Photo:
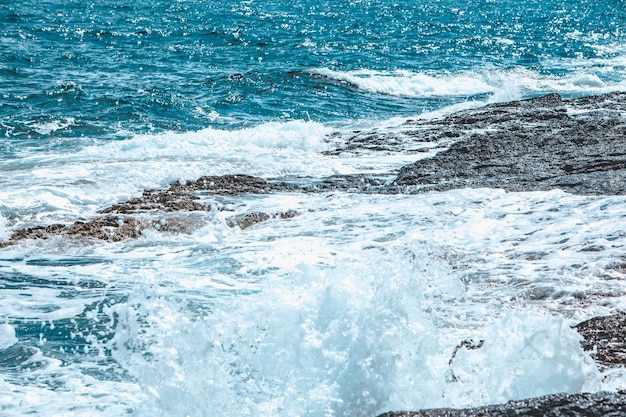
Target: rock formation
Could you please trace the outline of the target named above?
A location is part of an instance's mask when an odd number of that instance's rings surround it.
[[[502,188],[509,191],[537,191],[558,188],[574,194],[603,195],[626,195],[626,119],[626,93],[614,93],[564,101],[556,94],[532,99],[488,106],[456,113],[437,121],[429,122],[430,129],[451,130],[459,135],[459,140],[432,158],[419,161],[402,168],[392,185],[391,190],[410,193],[470,187]]]
[[[101,216],[86,220],[80,220],[70,224],[55,224],[44,226],[37,226],[14,231],[8,242],[0,242],[0,249],[26,239],[46,239],[51,236],[58,235],[77,238],[102,240],[114,242],[141,236],[143,230],[149,228],[165,232],[183,233],[190,232],[190,227],[180,218],[173,218],[164,214],[196,211],[207,212],[212,210],[210,206],[200,203],[198,193],[209,195],[233,196],[247,193],[262,194],[280,190],[294,190],[295,186],[268,182],[260,178],[244,175],[229,175],[225,176],[204,176],[195,181],[182,184],[177,182],[165,190],[145,190],[142,196],[118,203],[99,211]],[[287,219],[298,215],[295,211],[269,214],[256,212],[227,219],[227,224],[231,227],[238,227],[243,230],[255,224],[272,218]]]
[[[499,417],[620,417],[626,416],[626,396],[619,393],[600,393],[598,394],[580,394],[574,395],[558,394],[518,401],[512,401],[502,405],[496,405],[467,409],[431,409],[407,412],[391,412],[383,414],[378,417],[486,417],[490,416]]]
[[[575,326],[576,330],[582,335],[584,339],[583,346],[585,350],[592,351],[592,355],[601,370],[606,368],[626,365],[626,313],[622,312],[609,316],[592,318]]]

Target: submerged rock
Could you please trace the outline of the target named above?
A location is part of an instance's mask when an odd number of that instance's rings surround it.
[[[289,211],[277,213],[270,214],[263,212],[255,212],[229,218],[226,222],[229,227],[238,227],[243,230],[244,230],[256,224],[272,219],[287,219],[292,218],[298,215],[297,211],[289,210]]]
[[[420,160],[401,169],[390,190],[409,193],[470,187],[502,188],[509,191],[537,191],[558,188],[576,194],[626,195],[626,93],[614,93],[564,101],[556,93],[538,98],[488,106],[456,113],[435,122],[429,122],[432,128],[455,131],[461,138],[447,149],[428,159]]]
[[[574,395],[566,394],[557,394],[536,398],[517,401],[512,401],[502,405],[494,405],[468,409],[433,409],[405,412],[389,412],[378,417],[497,417],[595,417],[600,416],[611,417],[626,416],[626,396],[619,393],[605,393],[591,394],[587,393]]]

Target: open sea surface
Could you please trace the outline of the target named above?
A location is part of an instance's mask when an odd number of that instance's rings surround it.
[[[619,369],[600,374],[571,326],[590,317],[626,309],[624,268],[626,237],[626,197],[573,196],[561,191],[512,193],[491,189],[467,189],[414,195],[375,195],[340,192],[203,197],[216,211],[170,213],[163,220],[186,225],[182,234],[146,230],[139,239],[116,242],[88,241],[61,237],[23,241],[0,250],[0,415],[5,416],[373,416],[388,410],[485,405],[553,393],[626,389],[626,374]],[[393,0],[261,0],[0,1],[0,241],[7,240],[14,229],[93,218],[99,210],[154,189],[208,175],[245,174],[268,178],[302,178],[361,173],[388,176],[426,154],[412,151],[328,153],[356,130],[392,131],[408,119],[438,117],[452,111],[556,92],[567,98],[626,89],[626,3],[622,0]],[[269,220],[244,230],[226,226],[229,216],[258,211],[270,213],[297,210],[296,218]],[[485,341],[482,348],[453,351],[464,340]]]

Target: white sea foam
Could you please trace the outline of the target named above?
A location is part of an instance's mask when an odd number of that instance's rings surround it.
[[[399,97],[431,98],[438,97],[468,97],[480,95],[490,95],[489,102],[498,102],[514,100],[525,96],[555,92],[566,94],[590,94],[621,90],[626,88],[626,74],[621,74],[620,81],[606,81],[601,79],[598,68],[578,68],[571,73],[562,76],[546,75],[531,69],[519,67],[502,69],[486,68],[481,71],[469,71],[440,74],[404,71],[377,71],[369,70],[339,71],[323,68],[311,71],[312,74],[343,82],[363,91]]]
[[[283,416],[370,415],[389,410],[447,406],[472,406],[558,392],[576,392],[626,388],[626,375],[615,371],[602,381],[570,324],[626,307],[626,290],[621,269],[611,267],[623,261],[625,204],[624,197],[581,197],[562,192],[506,193],[500,190],[470,189],[420,195],[290,194],[206,199],[225,211],[180,215],[176,219],[187,232],[179,234],[147,230],[140,239],[122,242],[81,242],[62,238],[25,242],[1,251],[0,270],[13,283],[0,293],[0,315],[34,325],[42,335],[38,341],[16,340],[9,327],[0,327],[0,347],[33,349],[32,370],[24,369],[23,382],[32,377],[44,383],[19,386],[0,379],[1,391],[11,393],[11,402],[0,394],[0,404],[10,417],[40,411],[44,402],[61,416],[71,402],[79,416],[83,409],[102,416],[133,410],[136,415],[252,415]],[[33,157],[2,179],[1,208],[13,221],[38,221],[47,215],[93,214],[102,205],[175,180],[193,179],[205,174],[251,173],[263,176],[360,172],[392,158],[369,155],[338,157],[323,154],[329,128],[316,123],[295,122],[270,124],[238,131],[207,129],[196,132],[137,135],[122,141],[90,146],[74,154]],[[74,321],[70,336],[85,339],[79,358],[72,366],[59,366],[58,348],[44,337],[54,326]],[[290,219],[273,219],[244,230],[225,225],[228,217],[253,212],[276,213],[294,209],[299,215]],[[117,379],[91,375],[108,360],[122,369]],[[458,350],[450,365],[455,347],[469,338],[483,347]],[[7,236],[7,222],[1,216],[0,232]]]
[[[372,415],[385,410],[443,406],[469,406],[564,391],[571,392],[599,388],[597,369],[580,347],[579,336],[561,320],[524,311],[512,311],[480,332],[485,339],[484,350],[458,353],[450,370],[445,368],[455,344],[448,331],[437,328],[423,309],[424,280],[406,253],[386,258],[373,258],[369,263],[345,261],[330,269],[301,265],[287,279],[273,280],[263,285],[262,291],[251,296],[225,300],[214,308],[213,315],[193,320],[176,305],[162,301],[157,304],[145,302],[146,292],[137,293],[131,300],[140,309],[118,311],[127,332],[118,332],[112,344],[116,359],[125,365],[140,382],[150,398],[141,411],[147,416],[161,411],[168,414],[291,415],[317,416],[366,414]],[[145,361],[146,350],[130,351],[123,346],[144,339],[146,331],[158,331],[157,340],[146,345],[150,360]],[[138,317],[150,317],[149,327],[136,321]]]
[[[7,227],[7,220],[1,213],[0,216],[0,242],[6,241],[9,239],[10,235],[9,231]]]
[[[537,397],[551,393],[574,393],[599,391],[600,385],[600,375],[592,359],[580,349],[581,336],[562,319],[522,310],[508,312],[500,319],[488,326],[479,337],[483,342],[478,349],[460,348],[452,361],[448,376],[453,382],[446,387],[446,394],[454,398],[451,406],[458,407],[476,406],[482,403],[505,403],[506,401]]]
[[[427,149],[440,150],[435,143],[415,143],[414,138],[407,137],[407,146],[413,150],[407,153],[401,146],[394,152],[357,152],[340,156],[326,155],[323,151],[332,150],[337,141],[342,144],[355,126],[338,128],[343,134],[332,138],[328,136],[334,130],[330,127],[316,122],[293,121],[285,123],[269,123],[250,128],[237,130],[223,130],[210,128],[189,132],[170,132],[134,135],[127,139],[90,145],[72,153],[25,156],[19,162],[6,164],[7,175],[1,179],[0,198],[3,206],[31,221],[40,221],[42,216],[88,216],[111,204],[138,196],[146,189],[165,188],[176,181],[185,182],[207,175],[247,174],[267,178],[290,176],[324,177],[340,174],[371,173],[388,173],[406,164],[430,155]],[[401,122],[397,120],[385,123],[397,125]]]
[[[53,120],[45,122],[38,123],[36,122],[31,124],[31,126],[35,131],[41,135],[46,135],[71,126],[75,123],[75,119],[72,117],[68,117],[61,120]]]
[[[15,329],[10,324],[6,323],[0,323],[0,351],[8,348],[17,342],[17,339],[15,333]]]
[[[64,248],[62,257],[53,253],[61,242],[45,241],[37,246],[12,249],[26,251],[26,261],[11,263],[12,271],[42,280],[60,271],[76,280],[96,280],[107,284],[103,292],[91,291],[69,300],[53,287],[30,292],[29,303],[10,289],[3,293],[15,303],[3,304],[2,316],[41,317],[52,322],[73,317],[111,294],[125,295],[103,305],[101,317],[93,312],[87,318],[103,322],[113,339],[90,334],[90,352],[111,351],[115,361],[133,377],[129,382],[82,385],[87,405],[95,398],[106,398],[119,390],[123,395],[112,405],[133,407],[138,415],[333,415],[374,414],[388,410],[448,406],[472,406],[553,393],[625,388],[624,375],[614,373],[603,383],[570,324],[626,305],[626,290],[621,279],[605,280],[612,263],[620,261],[626,233],[618,219],[624,216],[624,197],[579,197],[560,192],[512,193],[479,189],[411,196],[323,195],[275,194],[253,198],[234,198],[228,212],[202,214],[205,223],[188,236],[150,232],[137,241]],[[301,214],[292,219],[268,221],[244,230],[224,226],[225,217],[256,211],[271,212],[291,209]],[[61,267],[66,257],[107,260],[86,265],[76,262]],[[459,349],[449,366],[455,347],[469,339],[483,347]],[[605,302],[582,309],[581,302],[603,296]],[[45,315],[39,310],[42,303],[50,311]]]
[[[233,230],[225,235],[218,252],[230,260],[219,261],[206,253],[203,265],[232,264],[244,275],[264,277],[247,296],[223,296],[211,302],[211,314],[200,314],[156,287],[139,285],[127,303],[111,310],[121,319],[115,337],[109,344],[117,360],[137,378],[150,400],[143,405],[142,413],[259,415],[349,415],[356,412],[371,415],[388,409],[478,405],[558,392],[594,391],[601,387],[592,359],[580,349],[580,338],[565,320],[540,312],[533,312],[514,302],[504,306],[501,301],[520,289],[505,283],[479,290],[481,284],[466,284],[444,259],[473,241],[487,245],[468,250],[473,254],[506,252],[507,242],[526,231],[514,231],[518,220],[501,216],[528,199],[485,190],[423,197],[408,197],[385,203],[382,197],[347,198],[309,197],[299,202],[318,210],[282,224],[275,222],[244,231]],[[447,366],[456,345],[468,337],[485,340],[483,348],[458,353],[451,367]],[[477,211],[462,209],[471,205],[487,207],[486,219]],[[485,260],[480,269],[492,270],[499,260]],[[502,235],[490,240],[486,233],[503,227]],[[536,197],[558,204],[549,194],[537,193]],[[195,264],[196,273],[185,274],[186,280],[201,279]],[[531,223],[542,216],[523,212]],[[485,229],[485,222],[505,222]],[[156,267],[164,277],[171,273]],[[568,226],[569,234],[578,234]]]
[[[451,96],[468,96],[495,92],[494,86],[487,83],[474,73],[466,73],[454,75],[437,75],[422,73],[416,73],[404,70],[400,70],[391,72],[367,70],[358,70],[345,72],[332,70],[327,68],[322,68],[310,71],[312,74],[347,83],[359,89],[375,93],[403,97],[422,97],[420,98]]]
[[[5,165],[12,173],[3,177],[0,198],[2,204],[20,212],[24,216],[46,212],[58,215],[86,215],[114,202],[127,199],[140,194],[144,189],[163,188],[176,181],[194,180],[203,175],[247,174],[268,177],[291,175],[332,175],[338,173],[348,173],[356,168],[344,167],[340,160],[323,156],[320,152],[328,148],[324,137],[332,131],[329,127],[313,122],[294,121],[286,123],[269,123],[247,129],[235,130],[204,129],[199,131],[180,133],[137,134],[128,139],[91,145],[73,153],[24,156],[18,163]]]

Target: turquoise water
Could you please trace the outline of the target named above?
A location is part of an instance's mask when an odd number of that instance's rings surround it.
[[[624,83],[624,35],[625,7],[622,1],[519,1],[424,1],[379,1],[207,2],[203,1],[67,2],[3,2],[0,28],[1,50],[2,129],[12,142],[45,143],[50,135],[41,135],[35,127],[72,118],[71,126],[52,132],[52,137],[104,137],[126,131],[196,130],[209,126],[235,128],[276,120],[311,120],[324,122],[408,116],[467,100],[482,100],[514,84],[520,70],[533,81],[516,87],[515,96],[535,95],[558,88],[559,83],[576,85],[576,77],[582,77],[577,89],[564,84],[561,88],[579,94],[602,87]],[[384,86],[373,92],[359,83],[375,77]],[[450,82],[464,76],[457,88],[426,85]],[[415,75],[432,77],[419,86]],[[397,88],[385,92],[385,82],[398,84]],[[333,71],[330,77],[319,69]]]
[[[592,316],[626,308],[626,289],[622,265],[626,238],[624,197],[576,197],[562,192],[512,193],[483,189],[408,196],[375,196],[342,192],[201,198],[216,209],[208,213],[147,213],[145,218],[179,226],[180,234],[147,229],[139,239],[119,242],[85,241],[63,237],[24,241],[0,250],[0,414],[82,416],[371,416],[393,409],[475,406],[552,393],[626,389],[626,376],[618,370],[601,376],[569,326]],[[208,175],[247,174],[270,178],[313,178],[364,173],[388,176],[402,166],[446,147],[446,143],[411,143],[398,128],[406,119],[436,117],[449,111],[554,92],[571,97],[626,89],[626,4],[622,1],[484,0],[378,1],[36,1],[0,2],[0,241],[7,240],[14,229],[93,218],[99,210],[152,189]],[[366,127],[409,142],[385,152],[366,151],[333,155],[333,148]],[[267,221],[245,230],[227,227],[230,217],[258,211],[275,213],[296,210],[296,218]],[[449,358],[457,345],[465,339],[485,340],[484,349],[460,350],[452,365]]]

